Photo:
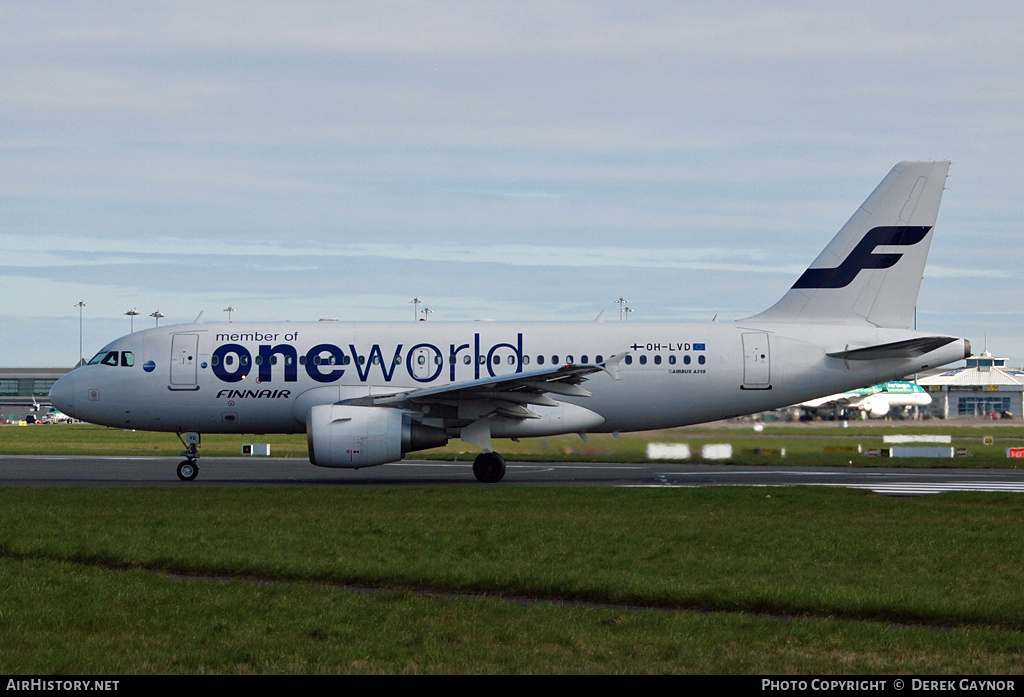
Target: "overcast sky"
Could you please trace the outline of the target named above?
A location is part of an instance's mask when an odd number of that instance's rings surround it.
[[[951,159],[952,165],[919,301],[918,328],[963,336],[1018,365],[1024,362],[1021,263],[1024,177],[1024,3],[1016,2],[450,2],[31,2],[0,3],[0,366],[72,366],[79,358],[79,307],[85,358],[131,328],[127,310],[137,309],[134,327],[190,322],[203,311],[205,321],[236,320],[414,319],[414,296],[433,311],[429,320],[593,319],[602,311],[618,322],[618,297],[627,298],[634,320],[730,320],[760,312],[784,293],[894,164],[903,159]]]

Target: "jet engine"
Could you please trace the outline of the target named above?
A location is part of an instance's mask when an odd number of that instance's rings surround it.
[[[890,403],[884,399],[877,399],[869,398],[862,403],[862,408],[869,412],[870,415],[876,418],[880,418],[886,416],[890,410]]]
[[[310,461],[317,466],[337,468],[358,468],[379,465],[400,460],[406,452],[441,446],[447,443],[447,437],[442,429],[429,427],[413,422],[410,415],[398,409],[382,407],[369,407],[332,404],[313,406],[306,422]]]

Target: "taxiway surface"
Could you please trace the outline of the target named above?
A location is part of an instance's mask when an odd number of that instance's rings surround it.
[[[177,462],[174,458],[57,456],[0,456],[0,486],[10,487],[253,486],[410,486],[618,486],[622,487],[779,486],[832,486],[867,489],[890,495],[916,495],[946,491],[989,491],[1024,492],[1024,470],[1002,470],[835,467],[737,466],[713,464],[683,464],[667,462],[631,463],[508,462],[505,479],[497,485],[481,485],[473,476],[470,462],[412,460],[359,470],[323,469],[299,459],[250,457],[201,459],[199,478],[190,482],[179,481],[175,472]]]

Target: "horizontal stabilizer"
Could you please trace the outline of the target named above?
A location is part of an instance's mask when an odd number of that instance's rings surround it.
[[[830,357],[848,360],[873,360],[893,358],[915,358],[959,340],[955,337],[941,336],[924,337],[873,346],[847,349],[842,351],[830,352],[826,354]]]

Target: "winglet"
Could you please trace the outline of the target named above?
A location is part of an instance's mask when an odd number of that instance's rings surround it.
[[[615,355],[605,361],[600,367],[615,380],[619,380],[618,367],[622,361],[630,352],[626,351]]]

